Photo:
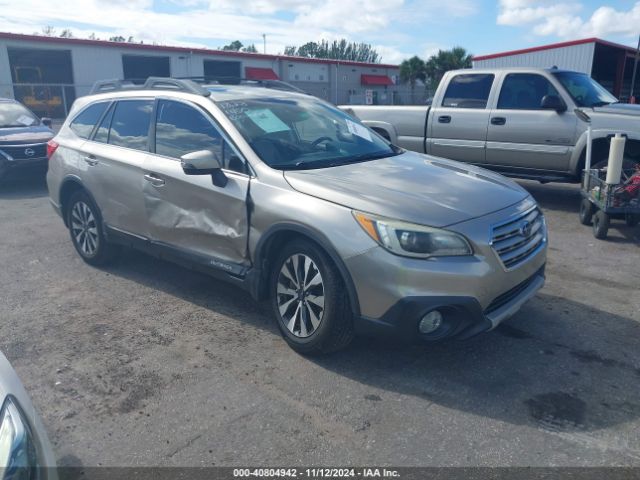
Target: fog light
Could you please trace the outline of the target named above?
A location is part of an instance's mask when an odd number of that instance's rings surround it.
[[[429,334],[434,332],[442,325],[443,321],[443,316],[438,310],[434,310],[424,315],[419,324],[419,329],[420,333],[425,334]]]

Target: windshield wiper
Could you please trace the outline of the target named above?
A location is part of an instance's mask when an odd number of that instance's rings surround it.
[[[601,102],[596,102],[591,105],[591,108],[598,107],[620,103],[619,101],[613,102],[599,101]]]
[[[270,167],[282,170],[300,170],[326,168],[350,164],[385,158],[395,156],[403,152],[401,149],[394,149],[389,152],[380,152],[363,154],[341,158],[322,159],[308,162],[300,161],[294,164],[271,164]]]

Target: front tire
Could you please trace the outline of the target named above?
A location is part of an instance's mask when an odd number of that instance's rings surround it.
[[[610,223],[610,216],[600,209],[595,214],[593,218],[593,233],[595,238],[600,239],[606,239]]]
[[[313,243],[301,240],[297,240],[285,245],[273,265],[270,284],[272,306],[280,331],[291,348],[302,354],[330,353],[346,347],[354,337],[353,318],[348,297],[341,275],[327,254]]]
[[[580,223],[584,225],[591,225],[594,211],[594,205],[586,198],[582,200],[579,213]]]
[[[97,206],[88,194],[82,190],[73,194],[69,201],[67,211],[67,222],[72,242],[77,252],[86,263],[95,266],[102,266],[111,262],[117,254],[117,248],[113,245],[108,243],[104,234],[101,215]]]

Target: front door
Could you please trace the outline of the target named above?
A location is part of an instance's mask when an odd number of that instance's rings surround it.
[[[194,104],[180,101],[160,99],[156,108],[155,139],[155,152],[149,155],[143,167],[144,186],[143,190],[151,240],[174,248],[185,254],[193,254],[206,258],[210,265],[233,273],[239,273],[249,262],[247,253],[248,219],[246,203],[250,179],[245,163],[235,149],[227,140],[209,114]],[[212,175],[186,175],[181,167],[180,156],[199,150],[210,150],[219,157],[228,181],[224,187],[213,185]]]
[[[487,164],[503,167],[513,167],[539,170],[568,171],[576,129],[577,117],[571,112],[558,113],[554,110],[546,110],[541,108],[542,99],[547,95],[561,96],[548,79],[541,75],[532,73],[513,73],[507,75],[503,82],[496,107],[491,112],[487,136],[487,147],[486,160]]]

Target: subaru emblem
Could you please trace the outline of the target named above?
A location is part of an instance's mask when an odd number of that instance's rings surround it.
[[[32,157],[35,153],[35,151],[31,148],[27,148],[24,150],[24,154],[29,157]]]

